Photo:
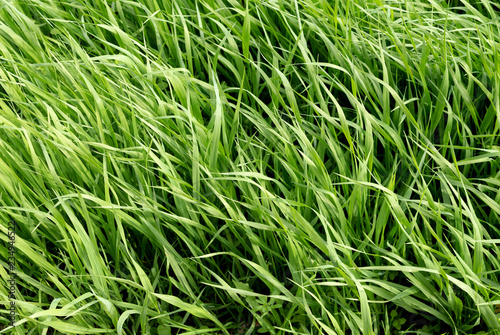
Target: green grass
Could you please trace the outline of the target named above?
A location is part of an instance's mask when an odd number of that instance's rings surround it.
[[[500,301],[500,6],[495,0],[274,0],[112,1],[90,0],[0,0],[0,265],[0,334],[255,334],[500,334],[500,322],[494,308]],[[14,330],[8,326],[8,221],[16,220],[17,320]]]

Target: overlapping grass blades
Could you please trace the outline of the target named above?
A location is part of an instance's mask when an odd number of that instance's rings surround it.
[[[80,334],[103,333],[132,334],[251,334],[258,331],[273,334],[392,334],[400,332],[426,334],[498,334],[500,327],[493,306],[499,302],[500,141],[500,27],[498,3],[490,1],[305,0],[95,1],[0,1],[0,216],[4,233],[9,220],[17,221],[17,321],[15,330],[3,329],[2,334]],[[7,236],[2,233],[0,298],[7,306]],[[7,307],[2,308],[1,324],[7,324]]]

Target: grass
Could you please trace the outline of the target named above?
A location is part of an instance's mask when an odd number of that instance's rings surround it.
[[[198,0],[194,1],[0,0],[0,203],[1,253],[0,320],[4,334],[276,334],[499,334],[500,264],[500,7],[496,1],[382,0]],[[16,327],[9,327],[7,222],[16,220]]]

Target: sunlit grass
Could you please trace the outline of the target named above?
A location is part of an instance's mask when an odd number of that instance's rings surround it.
[[[0,326],[9,324],[7,223],[17,221],[17,326],[0,331],[7,334],[256,334],[500,334],[499,316],[494,309],[500,302],[500,227],[500,6],[494,1],[299,0],[101,1],[0,0],[0,190],[1,246]]]

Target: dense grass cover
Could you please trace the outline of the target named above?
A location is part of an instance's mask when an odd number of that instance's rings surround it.
[[[500,334],[499,318],[494,306],[500,303],[500,170],[500,7],[496,1],[438,0],[188,0],[184,1],[128,0],[0,0],[0,255],[1,334],[254,334]],[[16,220],[17,322],[13,331],[8,325],[8,221]]]

